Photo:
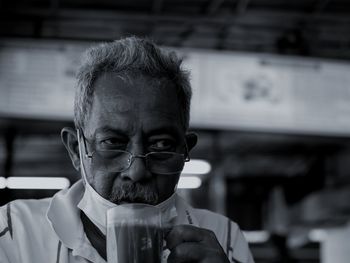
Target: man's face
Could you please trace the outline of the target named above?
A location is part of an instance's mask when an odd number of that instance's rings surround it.
[[[148,77],[140,76],[127,81],[123,80],[114,73],[105,73],[95,81],[95,91],[90,116],[85,126],[84,134],[87,139],[87,148],[90,153],[97,148],[102,148],[111,146],[128,151],[134,155],[143,155],[149,152],[160,152],[165,151],[170,152],[185,153],[185,133],[181,120],[181,113],[176,92],[169,82],[158,82]],[[173,193],[179,178],[180,173],[169,175],[155,174],[148,170],[143,158],[135,158],[129,169],[118,173],[104,168],[107,166],[95,161],[96,155],[90,159],[83,157],[84,165],[89,183],[103,197],[117,204],[132,202],[138,202],[156,204],[163,201]]]

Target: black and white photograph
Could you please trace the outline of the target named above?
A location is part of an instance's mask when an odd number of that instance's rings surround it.
[[[0,263],[350,263],[350,1],[345,0],[19,0],[0,0]]]

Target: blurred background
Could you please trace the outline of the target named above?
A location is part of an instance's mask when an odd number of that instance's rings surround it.
[[[51,196],[59,190],[70,186],[81,177],[73,168],[60,140],[60,129],[65,126],[73,126],[74,77],[81,52],[94,43],[132,35],[150,37],[159,44],[176,50],[184,59],[184,66],[192,72],[193,100],[191,116],[191,129],[199,134],[199,141],[191,156],[193,161],[186,166],[180,182],[180,193],[194,206],[222,213],[238,223],[243,229],[257,263],[267,262],[326,263],[348,262],[350,257],[350,103],[350,1],[342,0],[141,0],[134,1],[90,0],[34,0],[18,1],[0,0],[0,205],[19,198],[41,198]]]

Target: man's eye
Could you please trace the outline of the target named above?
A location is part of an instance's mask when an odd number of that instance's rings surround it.
[[[154,143],[151,145],[150,146],[150,151],[174,151],[175,149],[175,144],[172,140],[168,140],[164,139],[165,140],[159,140]]]
[[[103,140],[99,143],[103,146],[106,147],[115,147],[122,146],[126,144],[125,141],[121,140],[117,138],[110,138],[108,139]]]

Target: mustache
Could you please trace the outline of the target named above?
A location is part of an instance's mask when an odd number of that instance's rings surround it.
[[[143,203],[147,204],[154,205],[158,204],[159,196],[158,192],[153,185],[149,184],[143,184],[136,182],[123,182],[113,187],[108,200],[116,204],[120,204],[121,202],[138,203]]]

